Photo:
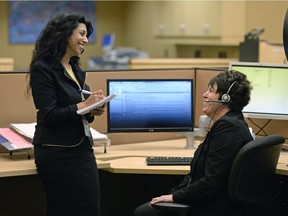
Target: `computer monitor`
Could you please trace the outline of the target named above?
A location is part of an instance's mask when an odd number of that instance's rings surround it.
[[[136,132],[185,132],[185,136],[189,139],[193,136],[194,126],[193,93],[193,79],[107,79],[107,90],[108,94],[113,93],[117,95],[113,100],[109,102],[107,106],[108,126],[108,133],[119,132],[125,133]],[[191,143],[186,143],[190,145],[194,145]]]
[[[244,62],[231,62],[229,66],[229,70],[236,70],[241,72],[247,75],[248,80],[252,82],[253,89],[251,93],[251,100],[249,104],[243,109],[244,116],[248,118],[277,119],[282,120],[288,120],[288,99],[287,94],[288,90],[288,86],[287,82],[288,78],[288,65],[282,64],[276,64]]]
[[[288,10],[287,8],[286,13],[284,18],[283,33],[283,41],[284,49],[287,61],[288,61]]]
[[[101,44],[103,52],[106,52],[110,51],[114,48],[115,42],[115,35],[113,34],[104,34],[102,38],[102,44]]]

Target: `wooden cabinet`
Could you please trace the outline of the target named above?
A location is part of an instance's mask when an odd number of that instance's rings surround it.
[[[156,17],[154,26],[155,36],[170,37],[220,37],[221,33],[221,2],[219,1],[181,1],[156,1],[155,4]]]
[[[156,1],[153,6],[155,19],[153,26],[154,35],[157,38],[167,38],[172,39],[178,43],[185,44],[183,43],[218,44],[238,45],[244,39],[246,18],[245,18],[247,3],[244,1],[230,2],[232,1]]]

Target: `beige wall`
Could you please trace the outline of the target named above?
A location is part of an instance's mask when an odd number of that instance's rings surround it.
[[[87,62],[90,57],[95,56],[101,56],[100,39],[103,34],[109,32],[113,32],[117,35],[116,46],[133,46],[144,50],[150,53],[152,57],[161,58],[168,54],[170,58],[177,57],[176,43],[174,39],[158,39],[154,37],[153,21],[155,23],[155,16],[157,12],[155,9],[155,1],[96,1],[96,23],[97,39],[96,43],[90,44],[86,47],[86,50],[81,59],[83,69],[87,69]],[[231,17],[228,19],[223,16],[226,23],[234,22],[236,18],[244,20],[244,26],[232,25],[233,27],[226,29],[221,33],[229,34],[229,30],[237,33],[239,28],[244,28],[244,32],[248,32],[255,27],[264,27],[265,31],[261,37],[261,39],[270,41],[275,43],[282,43],[282,33],[284,16],[288,5],[288,1],[249,1],[241,2],[237,1],[225,2],[225,7],[222,7],[222,12],[226,14],[228,8],[236,4],[240,4],[241,10],[246,14],[236,14],[237,17]],[[9,44],[8,31],[8,18],[9,14],[8,1],[0,1],[0,57],[10,57],[14,58],[15,70],[27,70],[30,61],[33,45],[13,45]],[[181,47],[186,44],[198,46],[197,42],[192,43],[186,39],[180,39]],[[182,54],[182,56],[191,56],[189,49],[183,49],[188,55]],[[235,58],[235,47],[232,47],[232,57]],[[202,41],[201,46],[207,46]],[[178,1],[180,5],[182,1]]]
[[[283,27],[285,14],[288,7],[288,1],[273,1],[247,1],[246,10],[246,30],[248,31],[256,27],[263,27],[265,30],[263,34],[261,35],[261,39],[266,40],[272,43],[283,43]]]
[[[97,25],[96,30],[96,36],[97,38],[95,43],[90,43],[86,46],[84,54],[81,57],[81,63],[84,70],[86,68],[88,59],[92,56],[101,56],[101,36],[106,33],[113,32],[117,35],[117,44],[123,44],[124,42],[125,29],[123,29],[124,23],[124,18],[123,14],[125,10],[125,4],[122,2],[96,1],[96,21]],[[32,51],[34,47],[33,44],[13,44],[13,45],[9,43],[8,19],[9,15],[9,9],[7,1],[0,1],[0,41],[1,39],[0,48],[0,58],[9,57],[14,58],[14,71],[27,71],[28,69],[32,54]]]

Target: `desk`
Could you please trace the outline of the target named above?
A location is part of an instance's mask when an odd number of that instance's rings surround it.
[[[177,139],[173,140],[169,140],[153,142],[147,142],[131,144],[110,146],[106,154],[99,154],[102,149],[95,148],[96,156],[98,161],[110,161],[110,167],[104,168],[104,170],[114,173],[147,174],[157,174],[180,175],[184,175],[188,173],[190,168],[189,166],[147,166],[145,158],[148,156],[185,156],[189,157],[193,156],[195,149],[185,149],[186,143],[186,139]],[[199,145],[199,141],[195,141],[195,146]]]
[[[109,146],[106,154],[104,154],[101,147],[95,147],[96,156],[98,161],[108,161],[111,165],[102,169],[114,173],[154,174],[184,175],[188,173],[190,168],[189,166],[147,166],[145,159],[148,156],[189,156],[193,156],[195,149],[185,149],[186,143],[186,139],[177,139],[173,140],[168,140],[152,142],[148,142],[110,146]],[[278,165],[276,171],[277,174],[288,176],[288,166],[286,166],[288,163],[288,152],[282,152],[279,159]],[[196,148],[199,144],[199,141],[195,141]]]
[[[276,174],[288,176],[288,152],[281,152],[280,157],[278,161],[277,169],[276,170]]]
[[[178,184],[189,171],[189,166],[147,166],[145,160],[145,156],[193,156],[195,149],[185,149],[186,143],[185,139],[170,140],[160,141],[108,146],[107,153],[103,153],[103,146],[95,146],[94,149],[99,169],[101,189],[101,202],[102,216],[127,215],[131,215],[135,207],[157,195],[166,193],[174,186]],[[1,215],[8,216],[44,216],[46,207],[45,202],[45,195],[38,175],[37,174],[33,158],[29,160],[25,152],[15,152],[11,157],[4,153],[0,155],[0,188],[2,196],[0,197],[1,209]],[[288,162],[288,153],[282,152],[280,158],[276,173],[286,177],[288,176],[288,168],[286,165]],[[118,202],[122,199],[124,194],[127,202]],[[196,140],[195,144],[196,146],[200,143]],[[113,203],[113,208],[110,207]]]
[[[115,203],[112,208],[105,201],[101,208],[105,211],[103,216],[122,215],[132,215],[133,210],[140,204],[146,202],[152,198],[161,194],[166,194],[173,187],[178,184],[189,171],[191,166],[147,166],[145,159],[148,156],[193,156],[195,149],[185,149],[186,143],[186,139],[176,139],[174,140],[169,140],[153,142],[148,142],[129,144],[117,145],[108,147],[107,154],[103,154],[101,148],[97,147],[95,148],[96,156],[98,161],[110,161],[110,166],[100,170],[100,181],[102,194],[104,194],[101,198],[104,200],[109,200],[109,203]],[[283,195],[281,193],[282,206],[286,206],[286,188],[288,188],[286,179],[288,176],[288,152],[282,152],[280,156],[276,172],[281,178]],[[129,200],[129,202],[119,202],[119,194],[123,194],[125,192],[125,200]],[[199,145],[199,141],[195,141],[195,146]],[[111,193],[116,194],[117,195],[111,197]],[[282,208],[283,213],[286,208]],[[281,215],[287,215],[286,212]],[[124,196],[120,195],[120,199]]]
[[[176,139],[172,140],[168,140],[152,142],[148,142],[110,146],[108,146],[107,153],[103,153],[103,146],[98,146],[94,147],[98,168],[112,173],[135,174],[154,174],[177,175],[184,175],[188,173],[190,168],[189,166],[147,166],[145,159],[148,156],[193,156],[195,149],[185,149],[186,143],[186,139]],[[20,176],[29,175],[33,175],[37,174],[33,158],[29,160],[25,152],[14,152],[12,156],[7,153],[2,153],[0,156],[0,177]],[[276,171],[277,174],[288,176],[288,152],[282,152],[279,159]],[[199,145],[199,141],[195,141],[195,146]]]
[[[0,177],[9,177],[20,176],[33,175],[37,174],[36,168],[34,162],[34,158],[30,159],[27,159],[27,153],[23,151],[18,151],[20,152],[13,152],[13,155],[9,155],[9,153],[1,153],[0,156]],[[110,166],[110,163],[107,161],[100,161],[96,160],[99,169],[106,168]],[[103,146],[101,149],[102,149],[103,152]]]

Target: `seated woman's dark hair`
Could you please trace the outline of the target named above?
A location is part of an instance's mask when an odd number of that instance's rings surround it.
[[[208,84],[212,86],[217,85],[217,91],[220,95],[219,101],[220,100],[221,100],[222,95],[227,93],[227,91],[230,97],[230,101],[227,104],[230,109],[231,110],[235,110],[242,111],[245,106],[249,103],[250,99],[251,92],[253,88],[250,81],[248,80],[246,75],[238,71],[232,70],[230,71],[226,71],[219,74],[215,77],[210,80]],[[229,93],[228,91],[230,88]]]

